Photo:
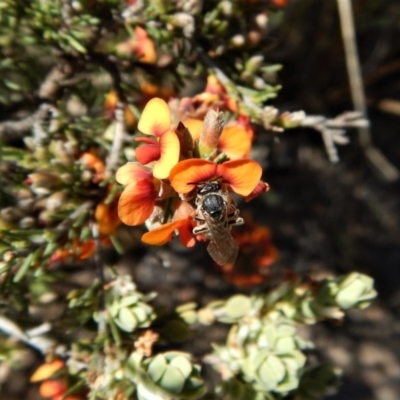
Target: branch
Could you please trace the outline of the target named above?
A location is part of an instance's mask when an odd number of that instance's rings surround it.
[[[350,0],[337,0],[337,4],[339,12],[340,21],[345,54],[352,99],[355,110],[360,112],[364,115],[367,115],[367,109],[363,84],[361,76],[361,72],[357,49],[357,45],[355,37],[354,21],[351,3]],[[360,143],[368,159],[377,169],[386,180],[390,181],[397,180],[400,175],[399,171],[391,164],[377,148],[373,146],[369,127],[363,127],[358,129]]]

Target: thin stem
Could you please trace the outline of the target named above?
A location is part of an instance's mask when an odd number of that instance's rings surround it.
[[[362,112],[365,115],[367,115],[367,111],[364,88],[362,80],[360,64],[358,56],[352,8],[350,0],[337,0],[338,7],[341,26],[342,37],[344,46],[347,69],[352,99],[355,110]],[[377,169],[385,179],[392,181],[398,179],[400,175],[399,171],[390,163],[378,149],[373,146],[369,127],[363,127],[358,129],[360,143],[368,159]]]

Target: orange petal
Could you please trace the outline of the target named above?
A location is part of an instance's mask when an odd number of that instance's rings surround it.
[[[159,179],[164,179],[168,177],[171,170],[178,162],[179,160],[180,149],[179,140],[176,134],[172,131],[168,131],[160,137],[159,142],[160,152],[161,154],[159,160],[155,164],[153,170],[153,176]]]
[[[175,230],[186,224],[187,224],[187,218],[183,218],[185,219],[176,220],[162,225],[144,234],[141,239],[145,244],[160,246],[165,244],[171,240],[173,236]]]
[[[40,386],[39,391],[41,396],[46,397],[51,397],[64,394],[66,392],[67,388],[64,382],[60,380],[48,380],[43,382]]]
[[[135,181],[140,180],[152,180],[152,175],[151,171],[147,168],[142,166],[138,163],[130,162],[119,168],[116,174],[116,181],[123,185],[127,185]]]
[[[60,360],[61,359],[57,359],[53,361],[48,363],[43,364],[40,366],[38,368],[30,378],[30,382],[38,382],[49,378],[53,376],[55,372],[56,372],[64,367],[65,365],[64,361]]]
[[[196,187],[196,183],[204,182],[214,177],[216,177],[217,165],[210,161],[194,158],[179,162],[171,171],[169,176],[172,187],[179,193],[187,193]]]
[[[141,180],[132,183],[127,186],[121,195],[118,206],[118,211],[119,217],[125,224],[133,226],[144,223],[151,214],[154,207],[154,202],[157,195],[153,182],[146,180]]]
[[[161,156],[159,144],[155,143],[156,144],[152,144],[141,146],[140,146],[135,150],[135,154],[137,159],[141,164],[145,165],[151,162],[159,160],[160,156]]]
[[[199,140],[203,125],[203,121],[198,119],[189,118],[189,119],[184,120],[183,123],[187,129],[188,129],[193,140],[194,141],[195,141]]]
[[[240,195],[245,196],[249,195],[255,188],[259,182],[262,174],[262,168],[257,162],[246,159],[239,159],[220,164],[217,167],[217,175],[223,177],[224,181],[229,184],[234,192]]]
[[[243,158],[247,158],[249,155],[251,147],[251,139],[243,126],[237,125],[231,125],[224,128],[218,142],[218,147],[220,151],[224,153],[232,160]]]
[[[161,136],[170,129],[171,121],[170,111],[168,106],[166,102],[160,98],[152,98],[146,105],[141,115],[138,125],[138,130],[147,135]]]

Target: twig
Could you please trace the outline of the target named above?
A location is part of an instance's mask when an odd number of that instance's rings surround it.
[[[81,205],[65,219],[54,229],[58,233],[63,233],[68,230],[69,230],[71,226],[82,213],[86,212],[91,209],[94,203],[91,201],[87,201]]]
[[[100,257],[100,252],[101,246],[99,230],[98,224],[94,221],[92,224],[92,235],[95,245],[96,250],[94,256],[94,260],[96,267],[97,274],[100,282],[100,287],[98,299],[99,320],[98,321],[98,334],[101,335],[105,332],[106,328],[105,307],[105,303],[104,290],[105,280],[103,264]]]
[[[48,116],[48,112],[52,109],[51,103],[54,103],[57,99],[61,90],[64,86],[64,82],[74,73],[74,69],[71,63],[67,60],[63,59],[51,70],[39,87],[37,95],[40,104],[37,110],[30,115],[18,121],[5,121],[0,124],[0,139],[6,139],[17,138],[22,136],[33,127],[35,123],[40,123]]]
[[[116,106],[115,113],[115,127],[113,141],[111,151],[106,163],[105,171],[106,177],[111,177],[115,171],[118,166],[120,155],[125,138],[125,117],[124,115],[125,105],[122,101],[118,101]]]
[[[355,36],[354,21],[351,4],[350,0],[337,0],[346,60],[348,74],[353,104],[355,109],[367,116],[365,95],[362,80]],[[390,163],[378,149],[373,146],[369,127],[358,128],[360,143],[368,159],[371,163],[381,174],[387,180],[392,181],[398,179],[400,175],[399,171]]]

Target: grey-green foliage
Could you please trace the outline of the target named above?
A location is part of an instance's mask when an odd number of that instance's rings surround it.
[[[191,356],[186,353],[174,351],[164,352],[144,359],[137,353],[133,353],[129,359],[127,365],[127,376],[136,384],[138,396],[140,400],[147,400],[151,399],[155,400],[168,398],[179,399],[192,399],[199,398],[205,391],[204,383],[200,375],[200,369],[199,365],[193,363]]]
[[[365,308],[376,295],[371,278],[359,273],[351,273],[343,277],[325,279],[317,283],[302,284],[297,280],[285,283],[266,294],[259,294],[250,296],[236,295],[225,301],[215,301],[197,313],[197,322],[208,324],[218,321],[232,325],[225,345],[214,345],[214,350],[207,360],[219,371],[224,382],[220,388],[221,393],[229,394],[234,385],[240,392],[247,393],[245,398],[264,399],[283,398],[300,387],[304,399],[311,398],[313,393],[320,394],[329,389],[337,379],[337,371],[329,367],[322,369],[307,364],[304,350],[313,348],[313,344],[302,340],[296,331],[298,323],[311,324],[324,319],[341,319],[348,308]],[[195,321],[193,305],[179,308],[182,318],[189,322]],[[314,379],[310,379],[312,370]]]

